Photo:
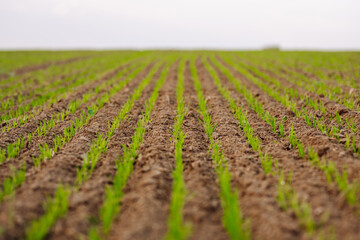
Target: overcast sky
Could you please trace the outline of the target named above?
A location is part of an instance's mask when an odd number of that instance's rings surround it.
[[[0,49],[27,48],[25,49],[92,48],[210,48],[235,49],[257,49],[270,45],[277,45],[284,49],[355,49],[360,50],[360,0],[303,0],[299,1],[289,0],[223,0],[219,1],[203,0],[43,0],[0,0]]]

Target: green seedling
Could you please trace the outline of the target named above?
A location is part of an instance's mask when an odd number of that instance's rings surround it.
[[[259,156],[261,163],[261,165],[264,170],[265,174],[268,174],[272,172],[273,168],[273,163],[270,155],[266,154],[267,153],[263,154],[262,153],[260,149],[259,152]]]
[[[292,147],[297,147],[298,140],[297,139],[296,133],[294,129],[294,128],[293,124],[292,126],[289,130],[289,141]]]
[[[158,97],[160,89],[164,83],[168,72],[168,66],[162,72],[160,78],[157,82],[154,90],[145,105],[145,111],[137,124],[134,135],[132,137],[132,143],[128,146],[123,146],[123,153],[116,162],[116,173],[113,182],[113,186],[106,186],[106,192],[104,201],[100,209],[99,215],[100,225],[91,227],[89,231],[89,235],[90,239],[102,239],[107,236],[111,228],[113,220],[120,209],[120,202],[123,195],[123,190],[133,169],[133,163],[138,154],[139,149],[145,133],[146,127],[150,120],[150,115],[153,108]],[[149,76],[150,80],[155,72],[153,71]],[[119,117],[121,115],[121,111],[118,116]]]
[[[336,114],[335,118],[338,124],[341,125],[342,125],[342,119],[340,115],[338,114],[340,113],[336,113]]]
[[[284,137],[285,136],[285,132],[283,122],[282,120],[279,124],[279,132],[281,137]]]
[[[242,215],[240,208],[238,204],[237,192],[232,190],[230,182],[231,178],[231,175],[227,168],[227,162],[225,161],[221,146],[218,140],[214,139],[211,134],[207,134],[210,141],[210,149],[212,152],[211,156],[220,182],[220,196],[222,203],[224,213],[223,216],[223,221],[225,228],[231,239],[249,239],[251,238],[249,221],[244,221]],[[199,111],[203,118],[204,119],[208,119],[208,121],[203,121],[204,129],[214,129],[216,125],[212,125],[211,119],[202,91],[201,85],[198,77],[196,68],[192,60],[190,67],[191,73],[194,81],[195,89],[197,93],[199,104]],[[236,109],[232,109],[241,121],[243,121],[246,114],[239,113]],[[253,138],[250,142],[256,148],[258,148],[260,144],[257,138]],[[252,134],[252,130],[246,122],[242,122],[247,130],[248,134]],[[230,105],[234,107],[234,102]]]
[[[71,192],[67,188],[60,185],[57,190],[53,199],[49,198],[47,203],[45,206],[45,214],[37,220],[33,221],[30,226],[26,228],[26,239],[37,240],[43,239],[47,234],[56,221],[58,219],[66,214],[68,207],[68,198]]]
[[[297,145],[298,151],[300,157],[303,158],[305,157],[305,153],[304,149],[303,144],[298,141]]]
[[[15,189],[21,185],[24,181],[25,180],[26,166],[24,165],[18,170],[11,168],[12,174],[4,180],[2,188],[0,191],[0,202],[2,202],[5,197],[13,193]]]
[[[304,228],[305,228],[310,235],[313,235],[315,231],[315,224],[312,216],[312,212],[310,206],[304,202],[299,201],[297,195],[292,189],[291,184],[291,180],[286,184],[284,177],[280,178],[279,184],[278,203],[280,207],[281,205],[283,209],[290,209],[294,212]],[[343,177],[337,177],[337,169],[330,165],[328,166],[325,161],[320,162],[318,154],[311,148],[308,149],[309,159],[313,165],[322,169],[329,180],[329,181],[333,181],[333,179],[338,179],[337,185],[341,192],[345,194],[347,200],[350,205],[358,200],[353,196],[356,196],[356,189],[357,184],[351,184],[346,185],[347,181],[347,176]],[[293,126],[289,131],[290,141],[294,147],[298,147],[300,157],[305,157],[304,149],[302,144],[297,138]],[[221,85],[219,80],[216,76],[216,74],[212,74],[212,75],[219,90],[222,94],[228,100],[233,112],[236,112],[232,109],[236,108],[235,104],[229,100],[229,94],[225,94],[225,89]],[[245,93],[241,92],[242,88],[238,87],[239,91],[247,98],[248,93],[244,92]],[[249,98],[249,102],[252,106],[257,105]],[[245,123],[241,123],[245,120],[241,120],[240,125],[246,125],[246,118]],[[266,170],[264,162],[262,162],[262,165]],[[343,186],[352,186],[348,188]],[[213,73],[210,68],[210,73]],[[332,131],[336,133],[336,130]],[[252,108],[255,110],[255,107]]]
[[[353,121],[353,118],[351,118],[346,121],[347,123],[348,128],[354,133],[357,133],[356,123]]]
[[[1,149],[0,152],[0,163],[1,165],[4,161],[5,163],[6,157],[6,153],[5,149]]]
[[[295,192],[291,185],[291,178],[292,174],[290,174],[286,180],[283,172],[281,172],[279,180],[278,187],[277,201],[279,205],[283,210],[288,211],[288,210],[293,211],[299,220],[302,226],[306,229],[307,233],[311,236],[314,234],[316,225],[315,224],[315,220],[313,219],[311,207],[310,205],[300,200],[298,196]]]
[[[346,137],[345,148],[348,149],[349,149],[350,145],[350,140],[351,136],[347,134],[346,133]]]
[[[176,166],[172,173],[173,179],[173,188],[171,200],[170,204],[170,208],[168,220],[168,232],[164,238],[168,240],[175,239],[186,239],[189,235],[192,227],[188,224],[184,224],[182,214],[185,201],[187,193],[183,176],[182,150],[184,142],[185,136],[181,129],[184,117],[186,113],[185,107],[183,99],[184,83],[184,76],[183,78],[185,63],[183,60],[179,65],[178,82],[176,91],[177,97],[177,115],[175,120],[173,133],[172,142],[175,148],[175,158]]]
[[[93,116],[95,113],[93,109],[88,109],[88,115]]]

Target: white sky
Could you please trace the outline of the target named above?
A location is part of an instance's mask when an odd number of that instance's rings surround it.
[[[0,0],[0,49],[29,48],[43,49],[74,48],[188,48],[257,49],[269,45],[277,45],[284,49],[355,49],[360,50],[360,0],[354,0],[224,0],[220,1],[202,0],[131,0],[127,1],[119,0]]]

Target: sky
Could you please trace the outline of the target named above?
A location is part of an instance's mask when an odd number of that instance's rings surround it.
[[[277,46],[283,49],[336,50],[360,50],[360,0],[354,0],[237,0],[223,0],[219,1],[205,0],[137,0],[126,1],[120,0],[0,0],[0,49],[147,49],[151,48],[172,49],[259,49],[269,46]]]

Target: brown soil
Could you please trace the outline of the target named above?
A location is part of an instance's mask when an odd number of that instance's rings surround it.
[[[216,174],[211,157],[208,150],[210,144],[203,127],[199,120],[202,118],[198,111],[198,102],[196,93],[190,72],[188,64],[185,71],[185,87],[184,98],[188,108],[188,112],[184,119],[183,126],[183,131],[186,136],[183,148],[184,176],[185,184],[190,196],[184,208],[184,215],[185,221],[190,223],[192,227],[192,234],[191,239],[229,239],[221,222],[222,215],[221,204],[219,196],[219,189],[216,180]]]
[[[49,235],[47,239],[80,239],[86,236],[91,225],[90,218],[98,218],[98,213],[104,197],[106,185],[111,184],[116,172],[115,160],[123,153],[123,145],[127,145],[130,144],[137,125],[137,122],[144,110],[144,103],[150,95],[155,85],[155,81],[152,81],[144,90],[143,94],[138,101],[136,101],[126,121],[122,122],[119,127],[115,132],[109,143],[107,153],[99,161],[90,180],[84,183],[81,187],[78,192],[74,192],[71,196],[69,202],[69,209],[67,217],[58,221],[53,230]]]
[[[339,143],[336,139],[329,137],[313,127],[306,124],[304,120],[297,118],[294,113],[287,109],[282,105],[264,92],[258,87],[232,68],[233,67],[227,65],[223,62],[243,84],[245,84],[247,88],[257,96],[258,100],[262,103],[265,109],[271,113],[271,115],[277,117],[277,122],[281,122],[284,116],[288,118],[284,123],[285,130],[287,133],[291,126],[293,125],[298,137],[304,145],[304,147],[310,146],[318,152],[320,156],[328,160],[333,160],[341,171],[345,165],[346,166],[349,174],[349,179],[355,179],[360,180],[360,163],[357,157],[353,154],[351,150],[346,150],[343,143]]]
[[[56,103],[49,106],[48,102],[46,102],[40,106],[31,107],[29,111],[25,114],[31,118],[32,118],[33,113],[40,114],[44,112],[50,108],[55,106],[56,108],[59,103],[59,108],[66,108],[69,103],[74,99],[81,97],[85,93],[94,88],[103,82],[106,81],[116,75],[120,71],[125,68],[128,67],[129,63],[127,63],[115,69],[113,69],[104,73],[103,76],[94,80],[84,84],[80,87],[81,86],[74,87],[69,94],[63,98],[59,99]],[[15,119],[11,119],[1,123],[0,127],[4,127],[12,123]],[[22,103],[11,108],[11,109],[16,110],[20,105],[24,105],[27,101],[28,104],[31,100],[30,98]],[[77,76],[76,77],[66,84],[70,84],[76,80]],[[8,113],[10,109],[9,109],[1,113],[2,114]]]
[[[73,70],[71,73],[55,75],[53,76],[49,76],[46,80],[46,82],[40,83],[35,79],[32,83],[28,83],[25,79],[19,83],[12,83],[8,85],[4,86],[0,86],[5,89],[11,86],[12,85],[16,85],[17,87],[16,92],[11,93],[4,97],[3,97],[1,101],[4,101],[8,99],[13,98],[15,102],[15,105],[18,104],[17,99],[18,95],[19,95],[23,96],[26,100],[27,101],[34,99],[34,96],[30,97],[29,98],[30,93],[35,92],[33,91],[38,91],[44,87],[46,87],[53,83],[57,81],[61,81],[65,80],[65,78],[75,75],[82,72],[83,71],[76,69],[78,70]],[[28,85],[31,84],[31,86]],[[0,113],[3,114],[3,112]]]
[[[33,157],[38,157],[40,153],[39,145],[43,146],[44,143],[46,143],[50,149],[55,145],[53,141],[56,135],[62,135],[65,128],[70,126],[71,122],[75,122],[75,118],[76,119],[80,117],[83,111],[87,111],[87,108],[112,88],[112,85],[110,85],[102,90],[96,95],[88,102],[80,107],[74,114],[70,114],[65,117],[64,121],[59,122],[44,136],[36,136],[32,139],[31,143],[27,142],[25,147],[24,147],[16,158],[10,159],[3,163],[0,167],[0,178],[1,186],[5,178],[9,177],[12,173],[11,168],[15,167],[17,169],[25,163],[27,171],[34,166],[33,161]],[[125,78],[132,71],[128,71],[121,79]]]
[[[31,133],[36,130],[37,126],[44,120],[50,120],[52,115],[59,113],[65,110],[70,102],[77,99],[81,99],[82,96],[90,90],[113,77],[120,71],[128,66],[128,64],[123,65],[118,68],[113,70],[106,73],[100,78],[89,84],[84,85],[80,88],[79,88],[73,93],[69,95],[64,99],[61,99],[49,108],[43,110],[33,118],[29,119],[27,123],[19,127],[13,128],[8,131],[0,133],[0,148],[4,148],[7,144],[12,143],[18,139],[18,138],[23,136],[27,133]]]
[[[237,105],[247,112],[247,117],[254,130],[254,134],[261,142],[261,151],[271,155],[285,175],[292,173],[291,185],[301,201],[311,205],[311,212],[316,224],[314,236],[308,235],[298,216],[291,209],[283,210],[277,201],[280,171],[265,175],[258,154],[247,141],[243,130],[231,111],[228,103],[221,93],[199,57],[195,64],[215,130],[212,136],[221,143],[231,177],[231,187],[237,193],[238,201],[244,220],[250,222],[252,239],[266,240],[319,239],[330,239],[332,232],[339,239],[360,239],[360,210],[358,206],[350,206],[343,195],[334,183],[328,183],[324,172],[310,163],[306,158],[300,158],[297,149],[292,148],[287,137],[281,137],[278,132],[273,132],[270,125],[262,120],[224,74],[210,61],[220,78],[221,84],[229,90]],[[156,64],[152,61],[130,83],[117,93],[54,156],[35,169],[32,158],[39,155],[39,145],[46,143],[52,148],[54,136],[62,134],[63,130],[94,102],[113,87],[111,83],[87,103],[61,121],[44,136],[37,136],[21,150],[19,156],[0,165],[0,186],[10,176],[12,167],[18,168],[26,162],[26,180],[15,190],[15,194],[5,197],[0,205],[0,239],[24,239],[26,227],[44,214],[44,205],[47,199],[53,195],[60,184],[67,185],[71,191],[67,214],[58,220],[44,239],[63,240],[88,239],[89,229],[99,223],[99,212],[104,200],[106,187],[112,185],[116,170],[116,161],[123,153],[123,147],[130,144],[138,122],[145,109],[145,103],[153,91],[164,65],[158,69],[149,85],[145,87],[141,97],[134,105],[125,121],[121,122],[109,142],[107,151],[101,156],[90,178],[78,188],[74,188],[78,168],[82,165],[84,156],[98,134],[107,135],[108,122],[112,120],[140,83]],[[173,185],[172,172],[175,168],[174,149],[171,143],[172,131],[177,112],[176,89],[179,68],[179,60],[171,66],[153,110],[131,174],[124,190],[119,212],[106,239],[115,240],[162,239],[166,236]],[[190,240],[229,239],[223,223],[223,213],[219,183],[209,149],[210,142],[204,130],[189,62],[186,62],[184,73],[185,84],[184,97],[187,109],[182,128],[185,135],[182,158],[184,166],[183,176],[187,193],[183,213],[184,223],[191,226]],[[360,157],[344,149],[344,145],[308,125],[250,81],[218,57],[219,61],[232,72],[236,79],[246,86],[279,123],[287,115],[284,125],[286,133],[292,125],[304,147],[311,146],[325,159],[333,161],[341,171],[346,165],[350,180],[360,181]],[[129,69],[121,80],[133,71],[133,64],[126,64],[104,74],[101,78],[86,83],[49,108],[45,108],[25,124],[0,134],[0,149],[4,148],[26,133],[33,133],[42,120],[49,120],[51,115],[65,110],[70,101],[78,99],[93,88],[110,80],[122,69]],[[267,70],[258,68],[276,78],[285,86],[293,88],[315,100],[323,100],[331,115],[339,111],[344,118],[354,117],[359,124],[358,113],[351,111],[323,97],[306,91],[294,85],[285,78]],[[299,99],[295,99],[298,106],[322,117],[319,113],[310,109]],[[328,115],[323,116],[329,125],[335,124]],[[34,66],[21,71],[28,72],[39,70]],[[37,68],[45,69],[45,64]],[[344,128],[342,134],[349,133]]]
[[[82,155],[89,150],[91,142],[95,139],[98,134],[105,134],[107,131],[108,121],[114,118],[121,107],[126,101],[130,93],[134,90],[136,86],[141,80],[150,71],[151,65],[144,70],[129,84],[128,88],[123,89],[118,93],[101,109],[97,112],[93,118],[89,121],[88,125],[83,127],[74,137],[69,143],[65,144],[65,146],[49,160],[42,165],[40,169],[33,168],[27,174],[26,182],[22,184],[20,188],[16,190],[16,197],[14,201],[5,201],[0,208],[0,224],[3,228],[4,232],[0,239],[16,239],[23,236],[25,230],[25,226],[32,220],[37,218],[43,214],[43,202],[46,196],[53,194],[60,183],[67,185],[73,185],[76,178],[76,169],[82,165]],[[8,218],[12,213],[13,221]],[[145,91],[149,96],[151,91]]]
[[[33,106],[32,107],[31,102],[38,97],[44,96],[42,95],[44,94],[45,94],[56,91],[57,89],[67,87],[70,85],[75,83],[78,77],[76,75],[75,77],[67,81],[62,81],[59,85],[55,86],[47,91],[44,89],[42,94],[40,93],[38,93],[33,97],[26,99],[22,102],[13,106],[6,110],[1,112],[1,116],[3,116],[7,114],[11,111],[17,111],[20,107],[24,106],[29,105],[29,110],[26,112],[29,114],[33,112],[33,110],[41,108],[43,106]],[[4,126],[13,120],[8,120],[10,121],[3,122],[1,125]],[[45,105],[46,107],[46,103],[42,105],[44,106]],[[17,94],[16,97],[17,99]]]
[[[338,87],[342,89],[343,91],[342,93],[338,95],[340,98],[345,97],[345,93],[351,93],[350,95],[355,99],[356,99],[356,95],[359,94],[359,90],[357,89],[352,88],[352,87],[341,84],[335,80],[331,80],[327,79],[326,81],[325,79],[326,84],[330,84],[334,87]],[[307,72],[299,68],[288,67],[288,70],[296,72],[300,75],[302,75],[314,81],[325,81],[319,77],[311,72]],[[345,74],[341,72],[334,71],[330,71],[326,69],[322,69],[321,68],[322,74],[326,75],[330,78],[335,78],[336,75],[340,76],[342,79],[346,78]],[[357,70],[353,70],[351,71],[350,71],[346,74],[349,78],[353,78],[353,73]]]
[[[359,217],[355,215],[356,211],[346,204],[344,197],[334,186],[327,183],[325,175],[322,171],[314,167],[305,159],[298,158],[297,149],[291,149],[287,139],[279,137],[279,134],[273,132],[268,124],[260,119],[254,111],[246,104],[246,100],[236,92],[235,88],[230,83],[225,76],[222,76],[223,82],[234,94],[238,96],[242,105],[248,112],[248,118],[254,128],[254,132],[263,143],[263,149],[279,162],[279,167],[284,169],[286,173],[293,172],[292,185],[301,198],[309,203],[312,207],[314,216],[318,225],[322,227],[324,231],[334,228],[337,235],[346,239],[356,239],[359,234],[359,227],[360,221]],[[298,138],[307,145],[311,145],[319,150],[327,146],[331,147],[324,153],[325,159],[330,159],[328,152],[336,151],[335,147],[339,148],[338,144],[330,141],[326,137],[319,134],[313,129],[297,119],[278,103],[249,83],[244,77],[239,74],[234,72],[236,76],[254,92],[263,103],[265,108],[271,113],[276,116],[289,116],[286,129],[288,129],[290,124],[294,124],[294,128],[298,134]],[[347,157],[340,158],[338,153],[331,158],[340,165]],[[321,220],[322,216],[329,213],[328,220]],[[318,143],[323,143],[323,145],[318,145],[314,144],[315,138]],[[263,185],[262,188],[269,188],[273,185]],[[345,223],[342,219],[347,219]],[[248,208],[243,207],[244,211]],[[353,157],[348,153],[349,157]]]
[[[43,63],[35,65],[25,66],[14,70],[13,73],[16,75],[23,75],[30,72],[36,71],[43,70],[53,65],[62,65],[77,61],[83,60],[92,57],[90,56],[84,56],[80,57],[75,57],[68,59],[62,60],[55,62],[51,62]],[[7,74],[1,74],[0,76],[0,80],[8,78],[10,76]]]
[[[277,206],[276,200],[277,188],[276,190],[277,180],[271,175],[266,175],[263,171],[260,162],[258,154],[253,151],[251,147],[247,142],[243,132],[230,110],[228,104],[218,91],[214,83],[202,64],[198,63],[198,68],[200,72],[200,80],[202,81],[210,112],[213,117],[213,121],[217,124],[213,136],[219,139],[224,149],[225,156],[228,160],[229,169],[233,177],[232,184],[239,192],[239,204],[246,218],[251,219],[252,235],[255,239],[297,239],[302,237],[300,226],[297,221],[291,216],[285,213]],[[223,84],[232,90],[232,95],[240,104],[246,107],[245,100],[236,93],[229,82],[223,82]],[[255,120],[259,122],[254,112],[249,109],[248,117],[251,117],[251,123]],[[268,133],[261,130],[261,134]],[[258,125],[257,130],[261,129]]]
[[[345,120],[353,118],[353,120],[357,126],[357,131],[360,132],[360,116],[357,111],[350,110],[350,109],[342,105],[330,100],[326,97],[306,90],[299,87],[297,85],[290,82],[285,78],[278,75],[268,70],[257,67],[261,70],[270,76],[279,80],[281,84],[289,88],[292,88],[297,90],[299,94],[303,95],[308,97],[314,101],[320,102],[321,101],[324,105],[329,115],[323,115],[320,109],[317,111],[311,108],[306,106],[306,103],[301,100],[300,98],[294,99],[297,103],[298,109],[306,109],[308,113],[311,113],[319,119],[324,116],[325,122],[328,126],[339,126],[340,130],[342,134],[342,138],[345,138],[345,134],[349,134],[353,135],[350,130],[346,128],[346,122]],[[331,120],[331,118],[335,117],[337,113],[344,119],[342,125],[338,125],[335,120]],[[251,73],[255,76],[261,79],[263,79],[252,72]],[[355,136],[358,143],[359,141],[359,136]],[[267,83],[272,86],[275,87],[272,83]],[[284,92],[283,89],[278,89],[282,92]]]
[[[151,115],[151,121],[145,132],[144,140],[140,147],[140,154],[135,161],[133,172],[124,191],[124,197],[121,202],[121,207],[119,216],[114,222],[112,230],[108,239],[129,239],[133,240],[138,239],[161,239],[165,234],[167,229],[166,224],[171,193],[172,179],[171,173],[174,166],[174,152],[171,145],[170,139],[172,135],[171,130],[176,114],[176,98],[175,94],[177,67],[176,63],[171,68],[165,84],[159,92],[159,97]]]
[[[305,76],[307,78],[313,81],[317,81],[324,82],[328,85],[332,85],[334,87],[338,87],[342,89],[343,91],[342,93],[338,95],[340,98],[345,97],[345,93],[350,93],[351,91],[351,96],[356,99],[357,94],[359,94],[359,90],[349,87],[351,86],[346,86],[334,80],[328,79],[324,80],[319,77],[315,74],[304,70],[302,68],[306,69],[309,65],[301,65],[301,68],[297,67],[291,67],[282,65],[279,63],[275,61],[269,61],[278,66],[281,66],[282,69],[280,70],[283,75],[283,77],[292,77],[289,72],[295,72],[299,75]],[[346,76],[342,72],[327,70],[329,69],[321,69],[322,74],[326,75],[330,78],[335,78],[336,75],[340,76],[344,79]],[[255,65],[245,59],[243,59],[238,57],[236,58],[248,65],[251,65],[256,67],[260,70],[272,75],[275,74],[270,71],[271,70],[261,68],[261,67]],[[356,70],[354,68],[353,70],[349,70],[346,75],[349,75],[349,78],[353,77],[354,73]]]
[[[22,81],[16,84],[11,83],[11,85],[17,85],[16,92],[13,92],[12,95],[3,98],[2,101],[6,100],[10,98],[14,98],[15,105],[6,110],[1,112],[0,114],[3,115],[7,114],[11,110],[16,111],[19,107],[24,106],[31,103],[35,99],[46,94],[68,86],[72,84],[80,77],[83,71],[88,75],[83,75],[83,77],[87,77],[89,75],[86,73],[87,69],[82,70],[84,71],[76,70],[71,73],[67,74],[62,74],[54,76],[50,76],[47,78],[45,83],[40,83],[36,78],[30,82]],[[17,101],[19,95],[23,96],[23,100],[20,104]],[[54,86],[50,88],[47,86],[56,82]],[[34,108],[30,105],[29,113]],[[35,92],[33,96],[28,95]],[[65,79],[70,76],[72,78]],[[4,85],[4,89],[8,88]],[[28,88],[30,84],[32,87]],[[98,73],[102,73],[99,70]],[[34,106],[38,109],[39,107]]]

